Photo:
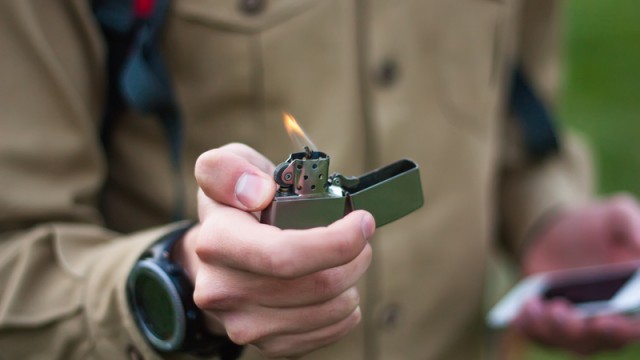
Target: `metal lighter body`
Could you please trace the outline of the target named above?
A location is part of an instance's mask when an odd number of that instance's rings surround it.
[[[408,159],[401,160],[358,177],[346,177],[337,173],[329,175],[329,156],[323,152],[306,150],[308,151],[291,154],[287,160],[277,166],[274,172],[274,180],[278,183],[279,188],[270,206],[262,212],[261,222],[273,225],[283,229],[304,229],[321,226],[326,226],[355,210],[361,209],[369,211],[374,217],[378,227],[396,220],[423,206],[423,198],[418,165]]]

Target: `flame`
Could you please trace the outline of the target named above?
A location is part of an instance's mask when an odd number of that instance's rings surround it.
[[[304,131],[292,115],[286,112],[283,112],[283,120],[285,128],[289,136],[293,142],[301,148],[308,146],[312,151],[317,149],[313,143],[306,135]]]

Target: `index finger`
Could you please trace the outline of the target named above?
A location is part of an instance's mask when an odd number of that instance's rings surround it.
[[[204,153],[198,158],[195,168],[195,176],[199,186],[207,197],[219,203],[225,204],[246,211],[259,211],[268,206],[275,193],[276,185],[272,176],[274,165],[266,158],[248,146],[240,144],[230,144],[220,148],[211,150]]]
[[[221,264],[236,269],[279,278],[295,278],[348,263],[357,257],[363,250],[375,230],[375,221],[370,213],[363,211],[356,211],[326,227],[321,227],[304,230],[282,230],[269,225],[261,224],[254,218],[243,216],[230,216],[234,209],[219,207],[216,216],[211,216],[209,221],[202,224],[197,252],[201,259],[211,264]]]

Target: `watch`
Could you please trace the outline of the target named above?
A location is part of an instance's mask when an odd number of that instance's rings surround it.
[[[131,271],[127,281],[127,293],[130,306],[136,322],[143,335],[153,348],[160,352],[181,352],[199,355],[218,355],[224,360],[237,359],[241,354],[243,347],[232,342],[227,336],[215,335],[208,332],[205,326],[203,314],[193,301],[193,288],[182,267],[171,261],[170,254],[173,246],[194,224],[188,224],[162,237],[141,255]]]

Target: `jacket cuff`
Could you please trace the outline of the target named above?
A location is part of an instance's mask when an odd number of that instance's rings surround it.
[[[505,220],[504,229],[508,247],[516,254],[522,254],[528,243],[535,239],[540,230],[547,226],[554,216],[560,211],[586,203],[592,196],[593,190],[592,170],[588,150],[584,143],[574,135],[569,134],[566,138],[561,153],[546,160],[510,175],[510,181],[505,184],[502,208]]]
[[[160,355],[147,343],[137,326],[128,304],[126,289],[126,284],[129,273],[138,259],[152,244],[165,235],[183,226],[189,222],[181,222],[158,228],[137,233],[114,240],[108,247],[104,248],[101,258],[91,269],[88,279],[85,300],[89,328],[92,333],[91,337],[95,340],[96,354],[113,354],[122,353],[123,357],[132,357],[133,352],[145,359],[161,359]],[[172,355],[161,358],[179,359],[183,358],[188,359],[192,356]]]

